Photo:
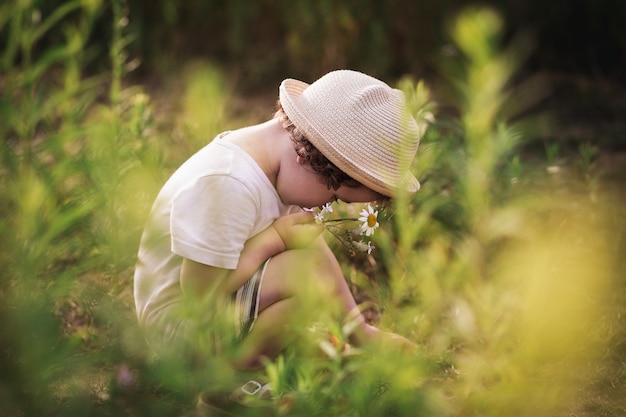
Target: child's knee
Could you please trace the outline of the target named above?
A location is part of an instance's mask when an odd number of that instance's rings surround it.
[[[337,270],[333,266],[333,261],[324,250],[314,246],[314,248],[294,250],[284,252],[275,258],[281,258],[279,266],[283,268],[281,272],[284,276],[286,280],[295,283],[300,287],[308,282],[317,283],[325,282],[330,283],[337,279]]]

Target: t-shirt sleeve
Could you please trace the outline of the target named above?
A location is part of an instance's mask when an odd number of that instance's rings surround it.
[[[251,235],[255,223],[256,213],[259,209],[254,196],[248,188],[238,180],[226,175],[210,175],[199,178],[176,194],[172,201],[170,226],[172,239],[172,252],[178,255],[203,264],[229,269],[235,269],[245,242]]]

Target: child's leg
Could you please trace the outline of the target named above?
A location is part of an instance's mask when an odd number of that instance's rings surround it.
[[[293,298],[287,298],[276,302],[261,311],[252,330],[248,333],[242,341],[238,360],[234,364],[235,368],[241,370],[253,370],[263,367],[262,358],[273,358],[279,354],[293,339],[292,335],[285,330],[286,322],[285,318],[292,317],[297,310],[297,301]]]
[[[326,309],[337,314],[340,320],[357,311],[357,305],[342,274],[341,268],[329,247],[321,240],[313,249],[287,251],[273,257],[268,264],[266,269],[260,297],[259,315],[253,328],[243,341],[243,357],[236,366],[243,369],[261,367],[260,358],[265,357],[273,358],[296,336],[288,330],[290,326],[306,326],[314,321],[322,309]],[[407,340],[398,336],[381,332],[372,326],[367,325],[360,313],[356,319],[358,323],[351,337],[351,342],[358,345],[382,336],[394,339],[396,344],[412,346]],[[318,302],[311,307],[311,302]]]

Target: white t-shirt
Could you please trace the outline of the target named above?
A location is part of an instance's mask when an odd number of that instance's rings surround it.
[[[236,269],[245,241],[268,227],[277,218],[288,213],[289,207],[282,203],[275,189],[265,174],[251,156],[235,145],[218,137],[186,161],[170,178],[159,193],[153,206],[141,240],[135,274],[134,294],[138,318],[141,323],[149,326],[168,321],[167,311],[182,301],[182,293],[180,285],[180,269],[183,257],[204,264],[229,269]]]

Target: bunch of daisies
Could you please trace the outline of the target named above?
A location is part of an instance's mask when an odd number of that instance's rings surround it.
[[[372,244],[371,239],[376,229],[380,226],[378,220],[378,215],[379,211],[375,209],[369,204],[364,207],[359,214],[359,217],[339,218],[328,218],[333,211],[331,203],[327,203],[315,214],[315,222],[324,226],[326,230],[339,240],[353,255],[357,252],[367,252],[369,255],[375,247]],[[360,221],[360,225],[354,225]]]

